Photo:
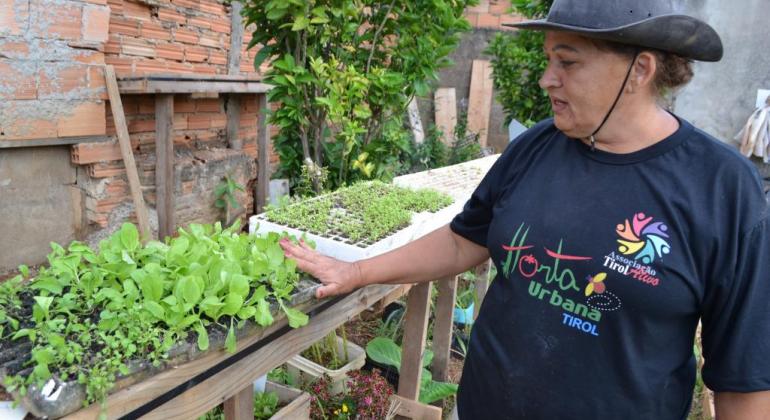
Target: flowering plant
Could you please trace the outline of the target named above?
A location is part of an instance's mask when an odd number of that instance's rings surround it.
[[[337,420],[350,419],[384,419],[388,417],[391,406],[390,398],[394,393],[393,389],[385,378],[381,376],[376,369],[371,372],[355,371],[348,372],[349,379],[346,383],[346,392],[334,395],[330,392],[331,382],[329,376],[324,376],[314,383],[311,388],[311,419],[333,419]]]

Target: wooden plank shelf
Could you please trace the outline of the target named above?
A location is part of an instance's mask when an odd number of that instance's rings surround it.
[[[144,381],[120,390],[110,396],[106,403],[106,415],[107,419],[126,418],[161,419],[194,419],[223,402],[236,397],[229,405],[235,404],[244,397],[245,389],[251,389],[253,381],[300,352],[400,286],[394,285],[376,285],[364,288],[338,299],[317,302],[310,309],[311,317],[307,326],[286,331],[286,318],[282,319],[261,332],[238,342],[236,354],[228,354],[223,351],[213,352],[197,360],[160,373]],[[101,414],[98,403],[65,417],[69,419],[95,419]],[[253,413],[246,413],[234,419],[253,418]],[[233,407],[233,411],[239,413],[243,410]],[[274,334],[273,340],[264,340]],[[263,345],[259,344],[263,340],[267,342]]]
[[[181,94],[204,93],[237,93],[241,94],[266,93],[270,91],[271,86],[265,83],[259,78],[237,75],[216,75],[216,76],[153,74],[142,77],[135,77],[119,78],[118,83],[121,94]]]

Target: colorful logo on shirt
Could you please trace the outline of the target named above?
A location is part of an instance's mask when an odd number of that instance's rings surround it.
[[[669,238],[667,225],[661,222],[653,222],[653,217],[646,217],[644,213],[636,213],[630,222],[627,218],[624,224],[617,225],[616,232],[620,236],[618,250],[622,255],[633,256],[635,260],[639,260],[644,264],[650,264],[657,258],[662,258],[662,256],[670,252],[670,246],[666,239]]]
[[[511,278],[516,275],[528,283],[527,288],[529,296],[556,309],[561,316],[561,324],[580,331],[591,336],[599,336],[602,314],[620,309],[621,305],[620,299],[607,289],[608,273],[602,272],[586,278],[588,283],[583,289],[574,271],[587,268],[586,264],[592,261],[592,257],[578,255],[567,251],[568,246],[562,238],[556,246],[537,245],[528,238],[529,228],[523,222],[517,229],[508,245],[501,245],[506,255],[500,263],[503,278]]]

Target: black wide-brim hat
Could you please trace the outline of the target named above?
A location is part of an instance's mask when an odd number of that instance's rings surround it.
[[[693,60],[715,62],[721,60],[723,53],[723,46],[719,35],[710,25],[696,18],[676,12],[675,4],[680,2],[676,0],[555,0],[546,19],[504,25],[523,29],[573,32],[588,37],[665,51]]]

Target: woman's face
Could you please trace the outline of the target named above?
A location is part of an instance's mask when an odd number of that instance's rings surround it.
[[[549,63],[539,83],[548,93],[551,100],[555,126],[571,138],[586,138],[596,130],[609,110],[619,91],[631,63],[630,59],[614,53],[600,50],[586,38],[566,32],[546,32],[544,50]],[[617,108],[623,105],[622,97]]]

